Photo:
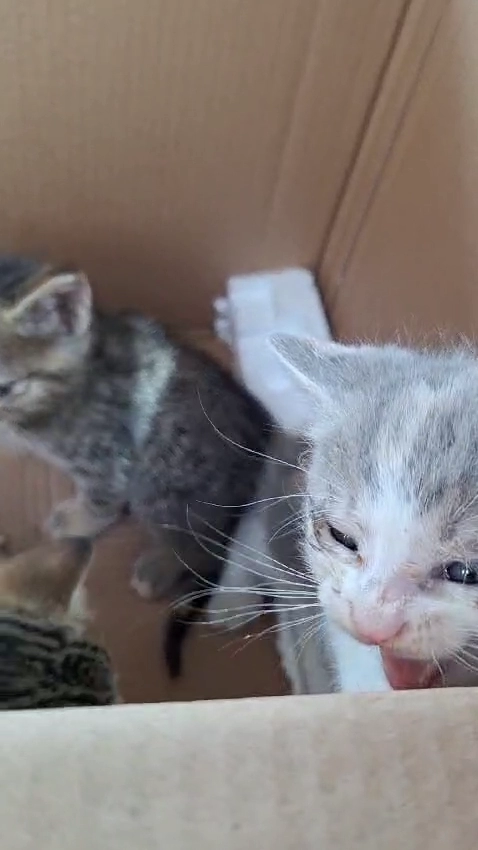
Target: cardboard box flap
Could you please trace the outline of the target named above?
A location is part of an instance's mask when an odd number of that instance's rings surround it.
[[[177,850],[293,850],[360,850],[470,849],[476,846],[476,801],[478,793],[478,694],[471,689],[374,696],[286,698],[50,712],[4,714],[0,716],[0,757],[4,778],[0,800],[3,850],[132,850],[152,850],[161,847]]]
[[[1,249],[44,253],[86,266],[104,303],[145,309],[184,326],[202,326],[210,320],[210,303],[231,273],[284,264],[314,265],[338,199],[405,8],[407,0],[294,0],[138,0],[134,3],[123,0],[29,0],[27,15],[22,4],[0,0],[0,111]]]

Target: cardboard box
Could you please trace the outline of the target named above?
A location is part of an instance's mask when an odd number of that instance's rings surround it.
[[[323,246],[407,3],[403,0],[238,0],[71,0],[29,0],[28,15],[22,5],[0,0],[0,111],[0,183],[2,190],[0,225],[2,247],[70,258],[85,265],[103,302],[155,311],[162,319],[189,327],[208,326],[212,296],[219,294],[229,274],[285,265],[313,266]]]
[[[27,15],[21,4],[0,0],[0,179],[2,202],[0,209],[1,248],[78,262],[89,272],[98,299],[107,306],[143,309],[187,330],[208,329],[213,297],[221,293],[229,274],[285,264],[314,265],[323,248],[407,5],[403,0],[295,0],[136,0],[30,0]],[[137,601],[128,586],[128,571],[138,544],[138,534],[125,530],[99,547],[91,583],[99,635],[108,643],[119,666],[123,696],[132,701],[281,694],[286,688],[272,639],[257,640],[246,648],[235,640],[198,632],[187,659],[187,677],[172,688],[161,666],[159,634],[164,610]],[[34,538],[52,505],[64,495],[69,483],[43,464],[3,461],[4,498],[0,490],[0,527],[20,545]]]
[[[416,0],[411,3],[387,70],[331,235],[321,265],[322,280],[335,327],[344,338],[389,339],[398,336],[403,340],[420,339],[428,343],[453,339],[462,334],[476,337],[478,258],[476,223],[478,219],[478,108],[476,94],[478,68],[471,45],[478,36],[478,4],[464,0]]]
[[[208,333],[211,303],[231,274],[299,264],[317,270],[335,332],[342,337],[390,338],[403,329],[411,338],[431,337],[437,328],[474,334],[476,317],[478,128],[476,97],[478,6],[470,0],[130,0],[29,0],[28,5],[0,0],[0,228],[2,248],[75,261],[89,272],[99,301],[110,307],[134,306],[181,327],[201,344],[214,345]],[[4,850],[90,850],[127,847],[216,848],[367,848],[472,848],[476,840],[476,691],[345,698],[217,702],[0,717],[0,823]],[[139,544],[138,531],[125,527],[101,543],[91,581],[97,635],[111,648],[126,701],[139,702],[283,694],[288,690],[271,640],[249,641],[246,648],[199,629],[189,644],[185,678],[172,689],[158,660],[160,608],[136,601],[128,589],[128,569]],[[0,529],[21,546],[34,538],[51,505],[64,495],[69,483],[36,461],[1,458]]]
[[[20,719],[12,714],[1,719],[0,756],[2,775],[8,776],[0,796],[1,845],[8,850],[120,850],[168,848],[176,850],[296,850],[333,850],[429,850],[447,850],[451,847],[472,850],[476,845],[476,811],[478,743],[477,693],[468,690],[397,694],[385,697],[302,697],[101,709],[29,713]]]

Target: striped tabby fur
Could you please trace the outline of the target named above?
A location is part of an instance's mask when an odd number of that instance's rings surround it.
[[[70,627],[18,615],[10,615],[0,611],[0,710],[107,705],[116,702],[116,688],[109,657],[105,650],[88,640],[79,638]]]
[[[8,555],[0,544],[0,710],[107,705],[117,701],[115,678],[107,651],[83,636],[84,617],[81,581],[91,557],[92,549],[91,542],[85,539],[72,538],[48,542],[13,557]]]

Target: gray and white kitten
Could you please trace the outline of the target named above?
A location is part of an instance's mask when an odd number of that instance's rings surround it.
[[[173,591],[179,597],[217,582],[221,561],[208,550],[223,551],[237,524],[240,511],[230,507],[250,502],[262,462],[260,456],[269,438],[270,420],[264,410],[230,375],[206,355],[174,342],[155,321],[133,314],[105,315],[93,307],[90,285],[82,272],[55,269],[25,258],[7,257],[0,260],[0,422],[30,450],[59,466],[74,478],[77,496],[57,506],[48,524],[55,536],[97,536],[128,511],[146,525],[152,536],[151,550],[143,554],[135,565],[133,585],[143,596],[154,597]],[[166,640],[166,653],[171,675],[179,674],[181,641],[194,612],[186,605],[170,622]],[[206,533],[209,545],[202,547],[199,538]]]
[[[471,350],[432,352],[395,347],[323,345],[289,336],[277,336],[272,342],[279,356],[301,384],[309,399],[310,421],[297,455],[281,458],[296,468],[287,491],[268,493],[279,500],[271,512],[261,504],[243,522],[255,528],[256,568],[252,571],[239,537],[224,580],[230,588],[238,586],[237,564],[243,559],[242,582],[247,594],[234,602],[240,612],[254,581],[277,591],[276,606],[299,606],[319,623],[333,671],[333,687],[349,693],[476,682],[478,677],[477,651],[478,639],[478,360]],[[289,498],[290,551],[279,559],[275,549],[284,520],[277,517],[277,505],[286,506]]]

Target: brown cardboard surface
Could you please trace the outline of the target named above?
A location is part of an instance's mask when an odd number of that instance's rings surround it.
[[[0,121],[1,248],[38,252],[86,266],[103,301],[150,310],[168,321],[202,327],[209,321],[211,297],[221,291],[228,274],[285,264],[314,264],[328,229],[402,19],[408,0],[134,0],[29,0],[28,5],[0,0]]]
[[[393,696],[292,698],[50,712],[3,714],[0,718],[0,763],[7,779],[0,794],[0,818],[3,850],[148,850],[164,846],[176,850],[296,850],[450,850],[474,850],[476,842],[478,779],[478,696],[476,691],[401,693]]]
[[[326,251],[321,270],[330,312],[336,329],[343,337],[385,339],[395,336],[432,341],[438,335],[448,337],[463,333],[475,338],[478,316],[478,242],[475,235],[478,218],[478,66],[475,47],[478,36],[478,4],[465,0],[412,0],[351,180]]]
[[[246,641],[240,631],[236,634],[216,632],[207,627],[197,627],[192,630],[185,649],[184,675],[174,683],[169,680],[161,652],[161,632],[169,612],[168,604],[148,603],[139,599],[129,586],[132,564],[143,543],[140,529],[126,523],[110,533],[96,546],[95,557],[88,580],[90,606],[94,615],[92,631],[111,653],[119,678],[121,697],[127,702],[143,702],[264,696],[286,693],[287,688],[276,651],[270,622],[262,621],[247,631],[250,636]],[[52,506],[69,492],[69,483],[58,472],[35,460],[2,456],[0,463],[0,532],[10,538],[13,547],[22,547],[35,540],[41,532],[41,526]],[[189,334],[188,339],[226,362],[226,351],[206,334]]]

